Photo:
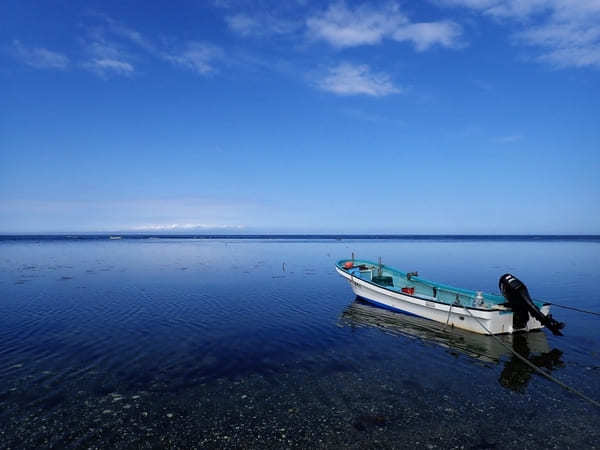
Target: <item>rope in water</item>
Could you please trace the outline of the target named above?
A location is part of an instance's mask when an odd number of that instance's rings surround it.
[[[573,310],[584,313],[600,316],[600,313],[598,312],[590,311],[577,308],[569,306],[562,305],[554,303],[546,302],[548,304],[561,308]]]
[[[501,345],[538,373],[546,378],[590,403],[595,406],[600,408],[600,402],[597,401],[589,397],[581,392],[559,380],[537,366],[500,340],[498,337],[491,333],[487,327],[475,316],[471,312],[468,308],[463,308],[468,312],[470,316],[476,320],[483,329]]]

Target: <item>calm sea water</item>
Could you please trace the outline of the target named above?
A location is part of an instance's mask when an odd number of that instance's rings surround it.
[[[402,239],[110,239],[102,237],[90,239],[0,239],[0,448],[78,447],[133,448],[177,447],[360,448],[598,448],[600,440],[600,410],[534,373],[491,338],[450,330],[427,321],[378,309],[357,301],[346,281],[335,273],[334,262],[355,253],[358,258],[377,260],[406,271],[418,270],[422,277],[466,288],[497,292],[497,277],[508,271],[525,281],[533,297],[600,312],[600,239],[490,239],[452,238]],[[600,401],[600,317],[554,308],[553,315],[567,324],[564,338],[542,332],[502,338],[504,342],[563,381]]]

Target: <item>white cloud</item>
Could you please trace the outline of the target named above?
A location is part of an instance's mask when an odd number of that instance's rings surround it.
[[[0,202],[0,231],[18,230],[22,232],[59,231],[127,231],[149,231],[229,229],[233,230],[246,229],[248,221],[255,222],[270,212],[263,209],[262,205],[252,200],[187,196],[151,198],[124,198],[104,200],[82,198],[70,200],[21,198]]]
[[[223,58],[223,51],[219,48],[209,43],[192,41],[187,43],[183,50],[175,52],[163,53],[163,58],[171,62],[176,65],[190,69],[201,75],[207,75],[216,71],[214,65],[215,61]]]
[[[243,36],[264,36],[293,33],[299,27],[298,23],[288,20],[281,19],[265,13],[261,14],[250,15],[242,13],[238,13],[225,18],[228,25],[231,30]]]
[[[387,74],[371,72],[370,68],[366,65],[355,65],[348,63],[342,63],[335,67],[329,69],[328,73],[323,77],[317,81],[317,85],[320,89],[340,95],[365,95],[379,97],[402,92],[394,85]]]
[[[255,19],[245,14],[237,14],[235,15],[226,17],[226,21],[230,29],[244,36],[250,35],[257,32],[261,32],[259,22]]]
[[[460,26],[453,22],[445,21],[443,22],[428,22],[409,24],[400,28],[393,33],[393,38],[398,41],[411,41],[418,51],[423,51],[436,44],[450,48],[460,46],[459,39],[462,32]]]
[[[86,51],[89,55],[89,59],[82,64],[83,67],[95,73],[102,78],[107,78],[113,75],[126,76],[130,76],[135,72],[135,68],[132,62],[132,58],[129,54],[113,43],[109,43],[105,41],[96,41],[92,42],[88,42],[86,46]]]
[[[198,74],[205,75],[216,72],[215,61],[223,59],[223,53],[221,49],[209,43],[192,41],[177,45],[168,45],[164,42],[155,42],[136,30],[126,26],[104,14],[92,15],[100,19],[100,23],[87,28],[87,36],[84,44],[89,57],[81,66],[104,78],[114,75],[129,76],[136,72],[136,66],[151,58],[171,63],[175,66],[191,70]]]
[[[177,223],[171,224],[159,224],[141,225],[130,227],[124,227],[123,230],[142,231],[182,231],[205,230],[241,230],[246,228],[242,225],[207,224],[199,223],[185,223],[181,224]]]
[[[107,77],[112,74],[126,76],[132,75],[135,69],[131,64],[125,61],[116,60],[103,58],[105,59],[93,59],[84,63],[84,67],[94,72],[103,77]]]
[[[541,52],[538,59],[560,67],[583,67],[588,66],[600,68],[600,1],[596,0],[443,0],[446,4],[474,9],[484,14],[499,19],[516,21],[519,30],[514,35],[517,42],[540,48]]]
[[[545,50],[539,58],[558,66],[572,66],[576,67],[593,66],[600,68],[600,13],[597,17],[598,22],[587,24],[577,21],[563,22],[551,21],[542,25],[531,27],[516,34],[517,39],[530,45],[541,47]]]
[[[400,41],[411,41],[419,51],[424,50],[436,44],[445,47],[456,47],[460,45],[461,28],[456,23],[449,21],[413,23],[402,13],[397,5],[392,3],[378,9],[365,4],[354,9],[348,8],[345,3],[341,2],[332,5],[325,11],[309,17],[306,23],[310,38],[324,40],[335,47],[341,48],[354,46],[379,44],[384,38]]]
[[[18,40],[14,40],[13,44],[16,56],[19,59],[29,66],[39,69],[66,69],[69,64],[69,58],[63,54],[49,50],[45,48],[27,48],[21,44]]]
[[[312,38],[324,40],[336,47],[346,47],[379,43],[386,35],[390,35],[399,27],[408,23],[408,19],[400,13],[397,6],[391,5],[381,10],[376,10],[364,5],[351,11],[344,3],[338,3],[330,6],[325,12],[308,18],[307,27]]]
[[[156,51],[154,44],[139,32],[120,23],[105,15],[105,19],[109,26],[109,30],[113,34],[129,41],[146,51],[152,53]]]
[[[501,17],[523,18],[533,13],[538,12],[549,6],[552,0],[442,0],[443,3],[450,5],[463,6],[480,11],[490,16]]]
[[[104,78],[114,75],[131,76],[136,70],[136,65],[149,57],[169,62],[178,67],[189,69],[201,75],[206,75],[216,71],[214,63],[223,57],[223,53],[221,49],[209,43],[190,41],[178,47],[155,43],[139,32],[103,14],[93,15],[100,18],[100,24],[87,29],[86,51],[91,56],[82,66]]]

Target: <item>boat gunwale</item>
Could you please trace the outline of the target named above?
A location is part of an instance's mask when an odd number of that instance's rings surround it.
[[[448,306],[464,307],[472,310],[487,311],[499,311],[505,313],[513,311],[508,306],[504,309],[495,307],[493,308],[481,308],[463,305],[456,305],[413,294],[409,294],[404,292],[399,292],[365,279],[359,278],[361,280],[390,292],[399,294],[425,301],[429,301]],[[429,286],[445,289],[460,294],[476,296],[477,291],[455,287],[432,281],[416,276],[410,278]],[[360,264],[365,263],[377,267],[381,264],[372,261],[359,259],[341,259],[336,263],[336,267],[353,277],[343,266],[344,263],[351,262]],[[407,273],[381,263],[382,269],[385,268],[402,276],[406,277]],[[550,303],[533,299],[540,307],[550,305]],[[483,293],[483,295],[491,296],[499,298],[504,298],[496,294]],[[506,302],[496,304],[498,307],[507,303]]]
[[[392,290],[384,286],[374,283],[374,282],[357,277],[351,274],[341,267],[335,267],[339,270],[346,274],[353,279],[371,285],[389,292],[395,294],[401,295],[427,302],[431,302],[449,307],[461,308],[485,312],[513,313],[512,309],[508,308],[507,309],[495,308],[479,308],[471,306],[462,305],[457,305],[449,303],[442,302],[429,298],[421,297],[417,295]]]

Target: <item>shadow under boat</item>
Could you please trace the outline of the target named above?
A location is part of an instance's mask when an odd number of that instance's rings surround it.
[[[549,372],[565,365],[561,359],[563,352],[555,348],[550,349],[545,333],[541,330],[519,333],[492,336],[474,333],[415,316],[400,313],[376,307],[357,297],[342,313],[339,320],[341,324],[352,328],[375,327],[388,334],[397,335],[418,339],[441,346],[452,352],[459,352],[481,362],[499,364],[504,360],[504,366],[498,382],[504,387],[516,391],[523,390],[534,372],[531,368],[512,353],[510,348],[537,366]]]

